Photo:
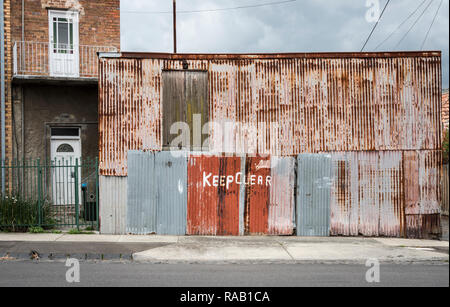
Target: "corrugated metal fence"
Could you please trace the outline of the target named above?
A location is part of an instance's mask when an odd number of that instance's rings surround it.
[[[184,155],[176,157],[169,152],[152,153],[130,152],[129,155],[130,171],[128,179],[127,232],[135,234],[148,234],[155,233],[163,235],[184,235],[186,231],[187,178],[187,161]]]
[[[102,230],[114,233],[190,235],[242,235],[246,234],[287,235],[297,234],[303,236],[326,236],[330,235],[426,238],[440,235],[440,224],[439,220],[441,199],[440,188],[441,153],[437,151],[385,152],[362,152],[311,154],[301,154],[295,159],[291,157],[231,157],[181,153],[174,157],[172,152],[145,152],[130,151],[128,155],[129,176],[121,179],[102,177],[101,200]],[[127,199],[117,194],[127,189]]]
[[[444,165],[443,169],[442,184],[442,196],[443,194],[442,201],[442,214],[448,216],[449,216],[449,196],[450,198],[449,191],[449,165],[447,164],[448,165]]]

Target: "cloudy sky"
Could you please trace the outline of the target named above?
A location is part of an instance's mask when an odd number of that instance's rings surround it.
[[[323,52],[360,51],[374,24],[366,21],[366,14],[369,9],[366,5],[366,0],[300,0],[274,5],[250,8],[194,13],[182,13],[182,11],[212,10],[264,4],[284,0],[177,0],[178,20],[178,53],[239,53],[294,52]],[[379,51],[420,50],[424,40],[440,4],[442,0],[391,0],[378,26],[366,47],[366,51],[374,51],[377,46],[390,36],[388,40],[377,49]],[[122,51],[172,52],[172,16],[169,12],[172,8],[172,0],[121,0]],[[443,88],[449,88],[449,0],[443,0],[442,4],[424,46],[424,50],[441,50],[443,54]],[[381,10],[384,6],[387,0],[379,0]],[[408,21],[403,22],[414,12]],[[395,31],[402,22],[402,27]]]

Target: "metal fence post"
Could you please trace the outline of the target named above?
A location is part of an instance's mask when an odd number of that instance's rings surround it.
[[[79,230],[79,195],[78,180],[79,182],[78,174],[78,170],[79,166],[78,162],[78,158],[76,158],[75,163],[75,172],[74,176],[75,190],[75,204],[76,222],[77,230]]]
[[[40,163],[40,159],[37,160],[38,179],[38,226],[41,227],[42,223],[42,195],[42,171]]]

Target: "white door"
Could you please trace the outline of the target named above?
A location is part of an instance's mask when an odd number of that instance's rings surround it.
[[[78,16],[78,12],[70,11],[55,11],[49,10],[49,38],[50,42],[49,47],[49,57],[50,75],[52,76],[67,77],[79,77],[79,37]]]
[[[76,204],[75,197],[75,189],[78,189],[79,200],[79,204],[81,204],[81,168],[78,168],[78,186],[75,188],[75,176],[76,178],[75,170],[76,161],[78,158],[78,165],[80,165],[81,153],[81,144],[79,139],[52,139],[51,142],[52,174],[53,188],[53,203],[56,205],[72,205]]]

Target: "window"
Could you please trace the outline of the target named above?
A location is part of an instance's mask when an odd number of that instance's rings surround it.
[[[78,128],[51,128],[51,136],[56,137],[64,137],[68,136],[73,137],[79,137],[80,135],[80,129]]]
[[[71,145],[67,144],[63,144],[61,145],[57,148],[57,152],[60,153],[73,153],[74,151],[73,147]]]
[[[74,19],[68,13],[66,17],[57,16],[53,16],[51,20],[52,23],[53,35],[52,47],[53,53],[66,54],[74,54]]]

